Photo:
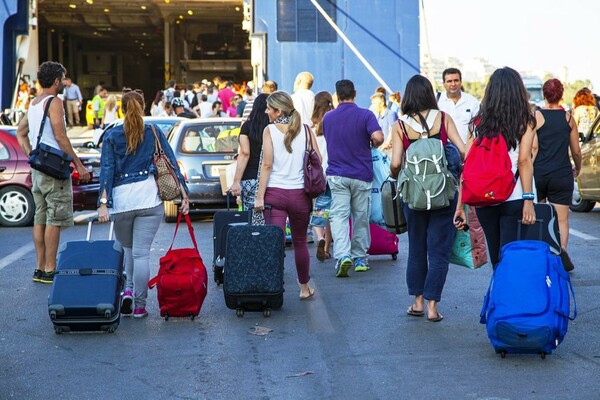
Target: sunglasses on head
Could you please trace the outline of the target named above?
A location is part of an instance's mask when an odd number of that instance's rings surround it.
[[[132,92],[143,95],[143,91],[141,89],[137,89],[125,88],[123,90],[123,94],[125,94],[131,92]]]

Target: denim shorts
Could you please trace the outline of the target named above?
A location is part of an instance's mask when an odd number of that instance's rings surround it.
[[[34,224],[39,225],[62,226],[73,226],[73,202],[72,183],[70,178],[64,180],[56,179],[36,170],[31,169],[32,181],[32,190],[35,206]]]

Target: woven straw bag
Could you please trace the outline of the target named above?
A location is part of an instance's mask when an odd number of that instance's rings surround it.
[[[156,132],[154,126],[150,125],[155,137],[155,149],[153,159],[157,173],[155,177],[158,189],[158,194],[163,201],[169,201],[179,197],[181,197],[180,183],[174,170],[168,158],[164,153]]]

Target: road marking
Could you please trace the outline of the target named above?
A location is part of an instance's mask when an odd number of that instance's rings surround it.
[[[569,233],[574,236],[578,237],[584,240],[600,240],[599,238],[589,235],[579,231],[573,229],[569,229]]]
[[[15,251],[9,255],[0,260],[0,270],[11,264],[19,259],[24,255],[34,250],[34,246],[33,244],[30,244],[23,246]]]
[[[309,331],[313,333],[334,333],[335,330],[331,321],[324,301],[319,295],[318,289],[316,284],[316,280],[312,277],[311,282],[315,289],[315,296],[303,303],[307,303],[308,312],[307,315]]]

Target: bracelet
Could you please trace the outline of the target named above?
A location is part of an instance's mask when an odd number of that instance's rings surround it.
[[[532,192],[522,193],[522,199],[525,200],[534,200],[535,198],[535,194]]]

